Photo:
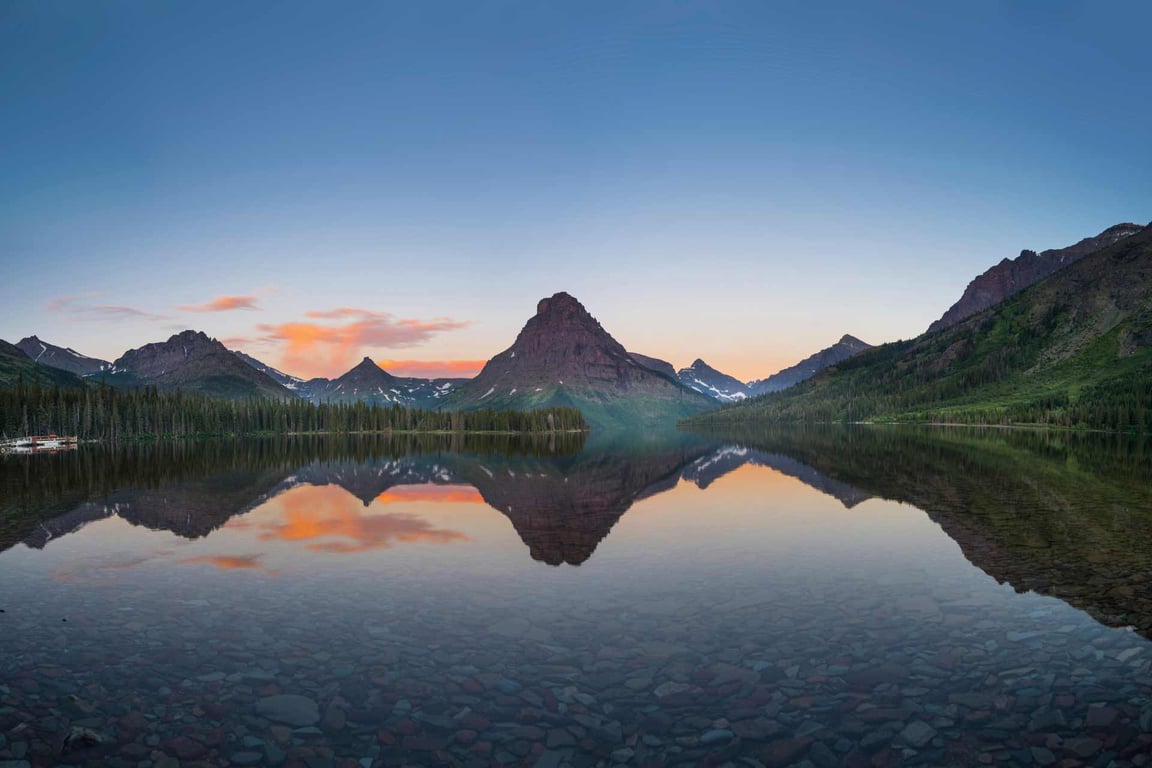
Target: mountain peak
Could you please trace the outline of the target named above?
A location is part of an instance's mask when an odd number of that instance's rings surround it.
[[[572,295],[562,291],[537,302],[536,313],[527,320],[511,347],[491,358],[477,377],[458,389],[451,404],[460,408],[535,408],[553,405],[577,405],[590,421],[603,425],[621,418],[637,421],[662,414],[670,420],[683,413],[697,412],[709,404],[704,398],[634,359]]]
[[[870,345],[860,339],[849,334],[845,334],[840,339],[838,343],[848,345],[862,346],[866,347]]]
[[[169,338],[168,342],[209,342],[213,340],[202,331],[188,329],[173,335]]]
[[[539,300],[537,307],[537,316],[543,316],[551,314],[566,314],[577,313],[588,314],[582,304],[574,297],[566,292],[558,292],[552,296]]]

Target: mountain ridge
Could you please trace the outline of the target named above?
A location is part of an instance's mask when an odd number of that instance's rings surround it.
[[[795,364],[779,371],[764,379],[747,382],[747,390],[750,396],[754,396],[783,390],[796,385],[816,375],[822,371],[873,347],[869,344],[849,334],[844,334],[836,343],[819,351]]]
[[[1152,230],[1151,226],[1081,259],[999,304],[945,329],[877,347],[787,392],[769,394],[698,420],[694,423],[902,420],[1008,424],[1040,424],[1113,430],[1152,430]]]
[[[16,344],[29,358],[40,364],[66,371],[84,377],[111,370],[112,362],[86,356],[69,347],[62,347],[45,342],[34,334],[23,339]]]
[[[1046,278],[1059,270],[1142,230],[1142,225],[1126,222],[1109,227],[1097,235],[1083,239],[1072,245],[1059,249],[1049,249],[1039,253],[1025,248],[1015,260],[1006,258],[979,275],[970,282],[959,300],[927,328],[929,333],[936,332],[953,326],[967,318],[1001,303],[1012,296]]]

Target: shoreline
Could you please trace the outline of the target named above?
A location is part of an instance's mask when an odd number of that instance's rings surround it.
[[[488,436],[546,437],[561,435],[585,435],[591,432],[587,429],[571,429],[573,430],[527,431],[501,430],[379,430],[346,432],[316,431],[227,433],[200,433],[196,434],[136,436],[116,440],[98,439],[79,439],[70,446],[36,451],[0,450],[0,455],[31,455],[48,454],[65,450],[74,450],[83,445],[113,445],[195,440],[319,437],[414,436],[432,435],[437,436],[473,435]]]

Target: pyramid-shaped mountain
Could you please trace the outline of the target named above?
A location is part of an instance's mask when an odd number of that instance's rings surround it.
[[[317,378],[302,382],[295,389],[300,396],[314,403],[330,402],[337,403],[362,402],[387,406],[395,404],[405,407],[435,408],[457,388],[468,380],[455,378],[432,379],[397,377],[384,370],[369,357],[365,357],[358,365],[336,379]]]
[[[677,374],[679,381],[688,387],[718,401],[725,402],[736,402],[746,399],[750,394],[744,383],[731,376],[713,368],[701,359],[696,359],[691,366],[681,369]]]
[[[445,402],[445,407],[465,409],[522,409],[553,406],[577,406],[591,424],[602,427],[627,426],[669,422],[716,405],[712,400],[679,384],[675,379],[638,363],[573,296],[562,292],[539,301],[535,315],[529,319],[511,347],[492,358],[476,378],[464,385]]]

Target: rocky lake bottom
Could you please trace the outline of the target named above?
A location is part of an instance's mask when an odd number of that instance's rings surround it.
[[[0,458],[4,496],[0,554],[0,768],[91,765],[136,768],[215,766],[665,766],[1152,766],[1152,512],[1145,445],[1057,435],[858,429],[536,446],[251,443],[129,451],[85,448],[67,455]]]

